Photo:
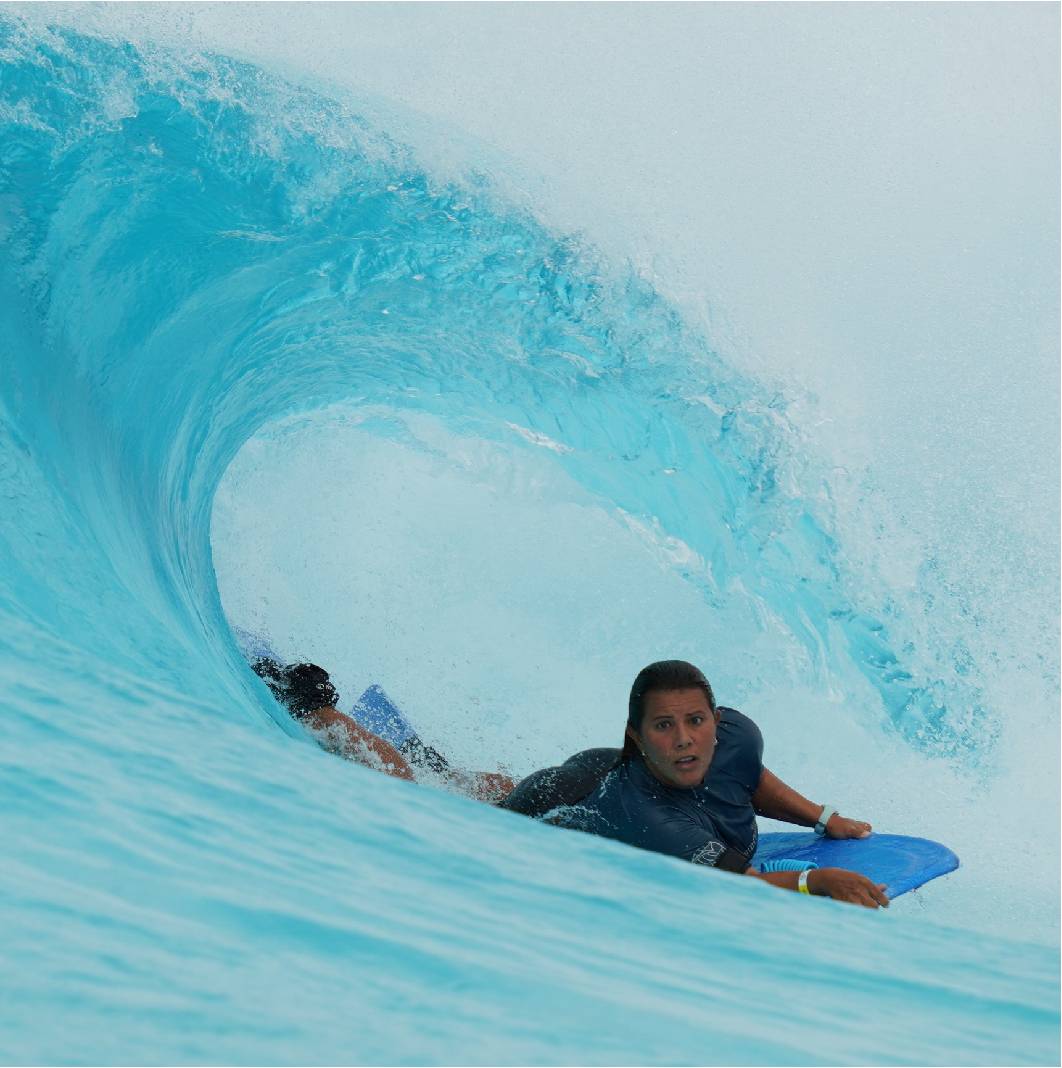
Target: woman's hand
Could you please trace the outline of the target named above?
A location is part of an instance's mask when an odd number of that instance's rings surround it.
[[[850,819],[835,813],[830,818],[826,827],[826,837],[834,839],[844,839],[865,838],[869,836],[872,830],[872,826],[866,822]]]
[[[860,905],[869,908],[889,907],[889,898],[884,894],[885,884],[876,884],[864,876],[854,872],[838,868],[819,868],[808,872],[807,888],[813,894]]]

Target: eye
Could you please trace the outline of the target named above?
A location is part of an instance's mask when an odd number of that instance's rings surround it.
[[[690,717],[690,722],[695,726],[699,726],[705,722],[706,717],[702,715],[698,714]]]
[[[654,730],[660,731],[668,729],[671,725],[671,720],[659,720],[654,723]]]

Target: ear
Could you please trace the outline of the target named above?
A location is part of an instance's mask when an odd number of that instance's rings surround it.
[[[639,737],[637,731],[629,724],[628,724],[625,731],[626,737],[628,737],[638,750],[641,751],[641,746]]]

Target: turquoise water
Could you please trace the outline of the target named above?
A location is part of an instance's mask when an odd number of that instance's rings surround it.
[[[1057,770],[1057,736],[1037,733],[1058,686],[1049,662],[1020,712],[999,702],[1000,652],[928,558],[908,586],[865,571],[783,396],[736,368],[641,276],[510,206],[486,178],[446,185],[360,112],[247,64],[39,28],[0,16],[0,337],[0,676],[3,680],[0,1049],[6,1062],[693,1063],[1049,1063],[1058,1060],[1057,833],[1033,866],[999,862],[1014,837],[996,818],[1029,767]],[[610,735],[632,672],[660,654],[703,664],[718,692],[764,726],[770,766],[811,795],[834,798],[882,828],[947,840],[966,867],[884,915],[866,915],[527,822],[434,789],[411,787],[325,756],[282,717],[238,654],[228,621],[266,633],[285,655],[311,655],[332,667],[345,696],[380,681],[433,740],[467,763],[522,772]]]

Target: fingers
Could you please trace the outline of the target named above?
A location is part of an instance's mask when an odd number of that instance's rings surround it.
[[[866,891],[862,891],[857,895],[849,900],[863,907],[874,910],[878,909],[882,906],[873,895]]]
[[[884,894],[885,884],[873,884],[866,880],[866,886],[861,886],[855,899],[857,903],[871,909],[884,908],[889,907],[889,898]]]
[[[844,891],[833,895],[834,899],[846,903],[852,904],[871,909],[876,909],[880,907],[870,892],[862,888],[849,888]]]
[[[864,821],[855,820],[835,815],[827,826],[827,837],[838,839],[863,838],[868,837],[872,831],[872,825]]]
[[[865,877],[854,873],[837,870],[835,879],[833,870],[830,874],[827,892],[834,899],[872,909],[889,906],[889,898],[885,895],[886,884],[876,884]]]

